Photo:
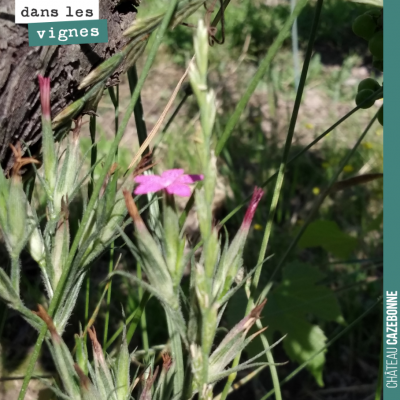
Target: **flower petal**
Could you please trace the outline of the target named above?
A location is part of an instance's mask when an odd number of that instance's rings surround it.
[[[162,184],[162,180],[160,176],[156,175],[142,175],[135,177],[134,180],[137,183],[148,183],[152,182]]]
[[[176,183],[186,184],[190,184],[196,182],[196,181],[200,181],[204,179],[204,176],[199,174],[189,175],[185,174],[176,179]]]
[[[183,169],[169,169],[171,170],[164,171],[161,175],[161,179],[164,185],[164,187],[166,187],[171,184],[178,178],[185,173]]]
[[[175,183],[170,185],[165,189],[169,194],[174,194],[183,197],[188,197],[191,195],[191,191],[189,187],[184,184]]]
[[[165,187],[159,182],[145,182],[147,183],[142,183],[137,186],[134,191],[134,194],[138,195],[139,194],[144,194],[156,192],[163,189]]]

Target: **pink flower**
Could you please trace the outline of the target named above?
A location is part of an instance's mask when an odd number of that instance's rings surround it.
[[[43,76],[39,75],[38,77],[39,81],[40,93],[42,112],[43,117],[47,119],[50,119],[50,78],[44,78]]]
[[[242,225],[242,229],[248,231],[251,225],[255,212],[260,201],[263,195],[263,191],[260,187],[255,187],[253,193],[252,198],[249,205],[243,220]]]
[[[161,176],[155,175],[142,175],[135,178],[135,182],[139,183],[134,192],[135,195],[151,193],[163,190],[170,194],[175,194],[182,197],[188,197],[192,194],[188,185],[204,179],[203,175],[192,175],[184,174],[184,169],[172,169],[163,172]]]

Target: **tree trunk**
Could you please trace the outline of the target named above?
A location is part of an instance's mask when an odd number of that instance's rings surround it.
[[[8,171],[12,167],[13,159],[9,145],[21,140],[29,146],[33,154],[38,151],[40,144],[39,140],[41,136],[41,119],[39,90],[37,74],[51,77],[51,96],[52,116],[54,116],[67,105],[82,96],[83,92],[77,90],[79,83],[91,70],[122,47],[126,43],[121,33],[135,20],[137,0],[100,0],[100,19],[107,19],[109,39],[108,43],[72,45],[29,47],[27,25],[18,25],[14,24],[15,0],[0,0],[0,162],[4,170]]]

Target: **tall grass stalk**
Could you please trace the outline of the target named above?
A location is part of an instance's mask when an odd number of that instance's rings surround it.
[[[284,174],[288,159],[302,97],[304,89],[317,31],[323,0],[318,0],[315,12],[302,71],[290,122],[287,136],[280,166],[278,173],[271,203],[268,215],[268,219],[264,233],[257,264],[261,265],[257,269],[255,273],[250,294],[246,308],[246,314],[255,306],[255,294],[260,278],[262,267],[261,262],[264,259],[270,236],[273,222],[284,179]],[[271,350],[266,354],[270,367],[271,375],[275,391],[276,400],[281,400],[282,398],[279,384],[279,380],[273,356]],[[237,374],[233,374],[229,377],[220,400],[225,400],[231,386]],[[262,341],[265,349],[270,347],[266,336],[262,334]],[[238,365],[240,360],[241,354],[239,353],[236,357],[233,363],[234,367]]]
[[[145,309],[142,310],[140,321],[142,340],[143,350],[148,351],[149,349],[149,342],[147,328],[146,313]],[[137,275],[138,279],[142,280],[142,271],[141,267],[140,262],[137,262]],[[139,286],[138,291],[139,302],[141,303],[144,297],[143,288]]]
[[[88,222],[105,179],[114,159],[114,155],[122,138],[144,83],[156,56],[159,47],[175,10],[178,0],[171,0],[162,22],[155,34],[156,35],[137,85],[128,106],[122,121],[119,127],[116,137],[111,145],[109,153],[105,160],[103,168],[100,173],[99,179],[93,189],[93,193],[71,247],[67,263],[51,302],[48,312],[50,316],[53,316],[57,308],[65,287],[75,255],[84,232],[84,228]],[[26,373],[19,395],[18,400],[23,400],[25,396],[27,388],[40,352],[41,347],[47,331],[47,326],[43,326],[40,332],[28,365]]]
[[[145,122],[144,113],[141,99],[141,95],[139,94],[138,100],[134,108],[134,114],[137,132],[140,147],[143,144],[147,137],[147,130]],[[128,70],[128,80],[131,94],[133,94],[138,82],[138,77],[137,73],[136,64]]]
[[[106,312],[104,325],[103,346],[104,347],[107,342],[108,336],[109,323],[110,315],[111,297],[112,289],[112,280],[111,280],[107,290],[106,307]],[[114,268],[114,243],[112,243],[110,248],[109,257],[109,274],[111,274]]]
[[[96,115],[90,115],[89,130],[91,142],[91,152],[90,163],[91,169],[90,180],[88,184],[88,198],[90,199],[92,195],[94,183],[94,173],[95,165],[97,161],[97,155],[96,132]],[[88,272],[86,279],[86,283],[85,292],[86,290],[85,299],[85,324],[87,327],[89,320],[90,293],[90,272]],[[84,339],[86,345],[87,339],[87,335]]]
[[[275,56],[283,44],[286,38],[290,35],[290,31],[294,21],[298,16],[309,0],[299,0],[291,15],[288,18],[262,61],[256,73],[252,79],[244,94],[242,96],[233,114],[230,118],[216,146],[216,155],[219,155],[226,144],[242,114],[247,104],[255,90],[258,84],[266,73],[267,73]]]
[[[284,179],[285,170],[288,160],[296,125],[307,76],[317,31],[320,16],[323,3],[323,0],[318,0],[316,7],[311,31],[301,75],[294,105],[290,121],[288,132],[280,165],[277,175],[275,186],[268,215],[268,219],[264,233],[263,239],[258,259],[258,263],[265,258],[265,255],[272,229],[273,222]],[[261,272],[261,267],[256,271],[252,287],[257,288]]]
[[[115,134],[117,134],[119,126],[119,85],[116,85],[116,91],[115,93],[113,87],[109,87],[109,94],[114,107],[114,120]],[[112,281],[110,281],[107,292],[106,309],[103,340],[103,347],[107,343],[109,323],[112,286]],[[111,244],[109,258],[109,274],[111,274],[114,268],[114,242]],[[115,162],[118,163],[118,147],[115,153]]]
[[[293,23],[292,30],[292,53],[293,59],[294,75],[295,87],[298,91],[299,83],[300,70],[299,63],[299,50],[298,33],[297,18],[296,18]],[[293,13],[294,7],[295,9],[296,0],[290,0],[291,6],[291,10]]]
[[[147,130],[141,98],[140,94],[134,109],[134,114],[138,138],[140,148],[147,138]],[[142,338],[142,343],[144,351],[148,351],[149,347],[149,342],[147,328],[146,312],[143,308],[140,319],[140,323]],[[128,80],[131,93],[133,93],[138,81],[136,65],[135,65],[128,70]],[[140,262],[137,262],[137,278],[142,280],[142,271]],[[138,288],[139,303],[141,303],[144,295],[142,286]],[[133,335],[132,333],[133,325],[128,332],[128,343]],[[159,213],[158,207],[150,206],[150,214],[154,210]],[[148,200],[147,204],[150,204],[152,200],[152,196],[148,196]],[[148,147],[144,152],[144,155],[150,151]]]

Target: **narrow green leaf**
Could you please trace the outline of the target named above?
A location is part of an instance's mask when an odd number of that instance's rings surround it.
[[[286,21],[272,45],[270,46],[268,51],[261,63],[257,71],[245,92],[242,96],[236,108],[234,113],[229,120],[222,135],[217,144],[216,151],[216,155],[219,155],[230,137],[246,106],[261,79],[266,73],[270,67],[272,61],[285,40],[290,34],[293,23],[308,2],[308,0],[299,0],[291,14]]]

